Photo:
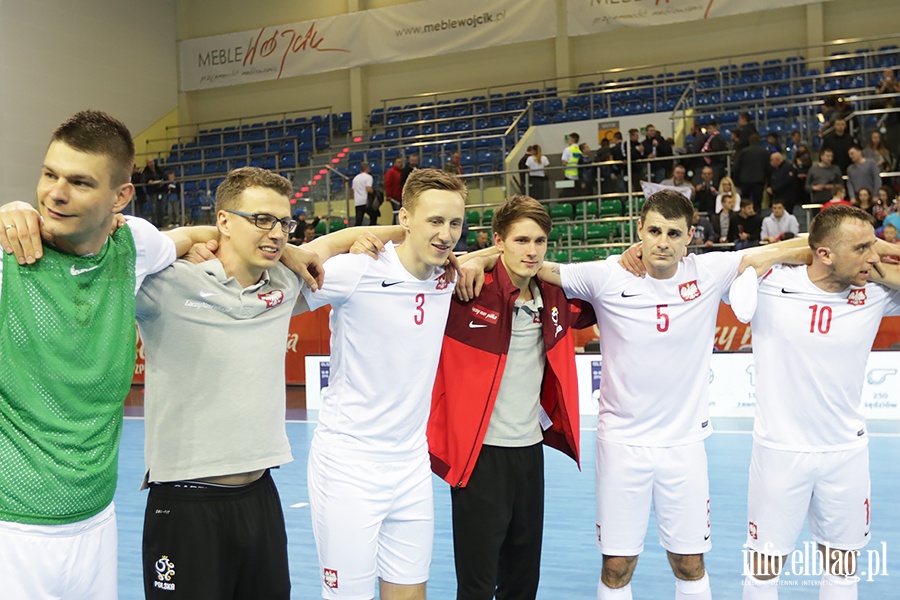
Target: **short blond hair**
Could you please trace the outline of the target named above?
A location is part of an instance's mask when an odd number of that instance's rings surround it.
[[[225,179],[216,189],[216,212],[237,209],[240,204],[241,195],[247,188],[256,187],[270,189],[289,199],[293,192],[293,185],[289,180],[273,172],[257,167],[243,167],[230,171]]]
[[[403,187],[401,199],[403,208],[410,212],[414,212],[419,196],[426,191],[434,189],[459,193],[464,203],[467,196],[467,188],[462,179],[455,175],[439,169],[425,168],[412,171]]]

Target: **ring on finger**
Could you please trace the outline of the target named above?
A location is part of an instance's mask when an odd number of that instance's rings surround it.
[[[5,228],[7,230],[11,229],[15,227],[14,225],[6,225]]]

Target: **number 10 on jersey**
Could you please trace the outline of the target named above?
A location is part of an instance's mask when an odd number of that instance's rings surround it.
[[[829,333],[832,319],[832,308],[829,306],[824,306],[820,307],[816,304],[807,307],[812,310],[809,333],[819,333],[824,335]]]

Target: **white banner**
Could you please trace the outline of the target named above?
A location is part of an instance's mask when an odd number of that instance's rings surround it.
[[[828,0],[781,0],[776,3],[766,0],[568,0],[568,35],[573,36],[591,34],[624,27],[635,27],[660,25],[748,13],[779,8],[823,2]]]
[[[641,180],[640,183],[645,198],[648,198],[655,193],[664,190],[672,190],[681,194],[689,200],[691,200],[693,190],[691,185],[673,186],[675,185],[665,185]]]
[[[709,378],[709,393],[710,413],[712,417],[754,417],[756,404],[756,377],[752,353],[714,353],[711,358]],[[870,353],[861,398],[862,412],[867,419],[900,419],[900,352],[880,351]],[[599,390],[602,373],[602,359],[600,355],[580,354],[575,356],[579,389],[580,411],[582,415],[596,415],[599,410]]]
[[[210,37],[185,40],[179,43],[181,92],[290,77],[372,64],[412,59],[556,37],[555,0],[456,0],[451,3],[440,0],[425,0],[392,7],[369,10],[315,20]]]

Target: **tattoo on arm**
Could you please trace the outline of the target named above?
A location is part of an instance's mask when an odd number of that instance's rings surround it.
[[[558,264],[554,264],[550,269],[553,274],[558,275],[560,274],[560,267]]]

